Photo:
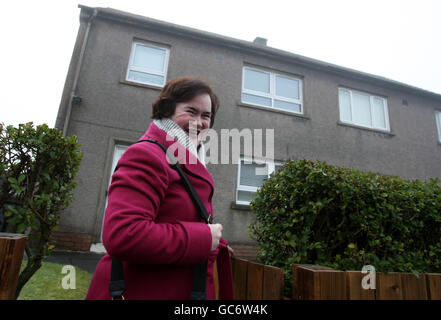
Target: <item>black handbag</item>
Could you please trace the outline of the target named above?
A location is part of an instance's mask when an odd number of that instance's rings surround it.
[[[199,196],[181,167],[172,154],[160,143],[155,140],[151,139],[149,140],[140,140],[135,143],[146,142],[154,143],[159,146],[166,154],[170,161],[171,167],[178,172],[180,176],[185,188],[188,192],[205,223],[210,224],[212,223],[212,217],[207,211]],[[112,258],[111,273],[111,279],[109,285],[109,291],[113,299],[124,299],[123,294],[125,290],[125,282],[124,278],[123,265],[121,261],[114,258]],[[195,265],[193,275],[193,284],[190,300],[206,300],[206,281],[208,260],[199,265]],[[115,171],[119,168],[116,166]]]

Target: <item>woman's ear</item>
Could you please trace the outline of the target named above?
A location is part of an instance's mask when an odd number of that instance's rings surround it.
[[[158,106],[161,110],[163,112],[161,112],[165,117],[169,117],[173,115],[175,112],[175,105],[174,101],[168,98],[161,98],[158,104]]]

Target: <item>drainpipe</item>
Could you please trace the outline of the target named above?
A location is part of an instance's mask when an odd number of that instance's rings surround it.
[[[93,14],[90,16],[85,33],[79,58],[76,68],[72,89],[69,100],[68,107],[66,114],[66,119],[65,117],[63,132],[63,136],[66,136],[71,114],[72,107],[74,98],[75,98],[76,94],[77,85],[81,67],[88,38],[91,25],[96,16],[97,16],[98,10],[97,8],[94,8]]]

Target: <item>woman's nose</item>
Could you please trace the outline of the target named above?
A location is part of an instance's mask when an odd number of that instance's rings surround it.
[[[203,129],[204,127],[204,121],[200,115],[194,118],[195,122],[195,124],[198,130]]]
[[[190,131],[195,131],[200,130],[202,126],[202,122],[201,122],[200,118],[197,117],[193,117],[189,122],[189,127]]]
[[[210,123],[210,121],[203,118],[203,117],[199,115],[192,118],[191,125],[198,130],[201,130],[206,129],[209,127]]]

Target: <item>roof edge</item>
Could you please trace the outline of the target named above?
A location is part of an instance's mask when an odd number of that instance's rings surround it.
[[[333,64],[289,52],[279,49],[255,44],[251,42],[196,29],[163,21],[110,8],[95,7],[91,7],[79,4],[78,7],[82,10],[92,13],[95,8],[99,11],[97,17],[105,18],[119,22],[128,24],[132,23],[143,26],[147,25],[155,29],[159,29],[163,32],[182,35],[192,38],[201,39],[201,37],[210,42],[219,45],[220,42],[227,47],[249,51],[256,54],[267,56],[280,58],[287,62],[299,64],[311,68],[340,75],[348,76],[354,79],[377,83],[379,82],[392,88],[401,90],[410,91],[415,94],[420,95],[441,101],[441,94],[440,94],[380,76]]]

